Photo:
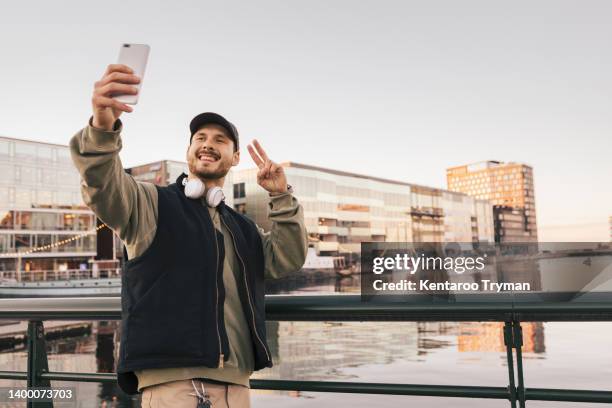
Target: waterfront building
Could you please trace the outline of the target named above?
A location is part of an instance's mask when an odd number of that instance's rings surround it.
[[[491,201],[494,206],[495,232],[495,242],[500,243],[523,242],[537,242],[537,228],[534,187],[533,170],[530,166],[520,163],[492,161],[484,161],[476,163],[454,167],[447,169],[447,186],[449,190],[464,193],[479,199],[485,199]]]
[[[494,238],[492,207],[488,201],[474,198],[465,194],[404,182],[292,162],[283,162],[283,166],[288,179],[304,208],[305,221],[311,243],[319,255],[345,255],[348,259],[360,253],[360,242],[382,241],[387,242],[475,242],[492,243]],[[236,171],[233,177],[234,189],[234,208],[247,215],[265,229],[271,228],[267,217],[269,197],[256,183],[257,168]]]
[[[34,273],[51,273],[77,271],[89,269],[91,261],[96,257],[96,217],[83,203],[80,191],[80,177],[71,160],[68,146],[4,137],[0,137],[0,276],[7,278],[32,278]],[[42,248],[33,252],[32,248]]]

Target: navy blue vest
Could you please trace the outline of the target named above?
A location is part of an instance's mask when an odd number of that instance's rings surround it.
[[[119,387],[128,394],[136,394],[138,382],[134,370],[158,368],[197,366],[218,367],[229,358],[229,345],[224,323],[223,307],[225,294],[223,283],[224,235],[215,229],[208,210],[201,201],[188,198],[183,194],[182,179],[187,176],[183,173],[174,183],[166,187],[158,187],[158,217],[156,234],[150,246],[138,257],[127,260],[127,253],[122,275],[121,303],[122,307],[121,339],[117,372]],[[218,207],[220,219],[231,233],[240,269],[238,288],[243,311],[250,330],[255,360],[254,370],[272,366],[271,354],[267,345],[265,326],[264,256],[261,238],[254,222],[222,203]]]

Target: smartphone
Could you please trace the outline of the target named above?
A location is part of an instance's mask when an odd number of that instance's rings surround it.
[[[150,50],[150,46],[145,44],[132,44],[126,43],[121,46],[118,59],[118,64],[128,65],[141,80],[139,84],[134,85],[139,89],[139,94],[122,94],[114,95],[113,98],[118,101],[127,104],[133,105],[137,104],[144,76]]]

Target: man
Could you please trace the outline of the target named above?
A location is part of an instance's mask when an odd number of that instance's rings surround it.
[[[256,139],[247,149],[258,168],[257,183],[269,193],[269,216],[273,225],[270,232],[266,232],[249,219],[218,200],[218,192],[230,168],[240,163],[239,138],[236,127],[220,115],[209,112],[196,116],[190,123],[190,139],[186,154],[189,171],[167,187],[137,181],[124,171],[118,154],[122,147],[120,114],[133,111],[131,107],[112,99],[112,94],[137,94],[135,86],[140,80],[128,66],[110,64],[101,80],[96,82],[92,100],[93,114],[88,125],[69,141],[72,158],[81,176],[82,195],[85,202],[124,242],[126,261],[122,277],[122,310],[121,339],[117,372],[119,386],[128,394],[142,393],[142,406],[169,407],[197,407],[212,403],[212,407],[249,407],[249,377],[253,371],[272,366],[271,354],[266,341],[264,299],[264,278],[277,277],[303,267],[307,249],[307,234],[304,224],[302,207],[293,196],[282,167],[271,160]]]

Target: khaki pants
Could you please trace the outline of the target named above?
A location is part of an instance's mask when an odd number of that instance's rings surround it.
[[[250,399],[249,388],[241,385],[213,383],[204,380],[194,379],[190,379],[169,382],[146,387],[142,391],[142,398],[141,407],[146,408],[197,408],[198,399],[195,395],[194,383],[200,394],[203,394],[202,389],[203,384],[205,392],[209,395],[209,399],[212,404],[210,408],[250,408]]]

